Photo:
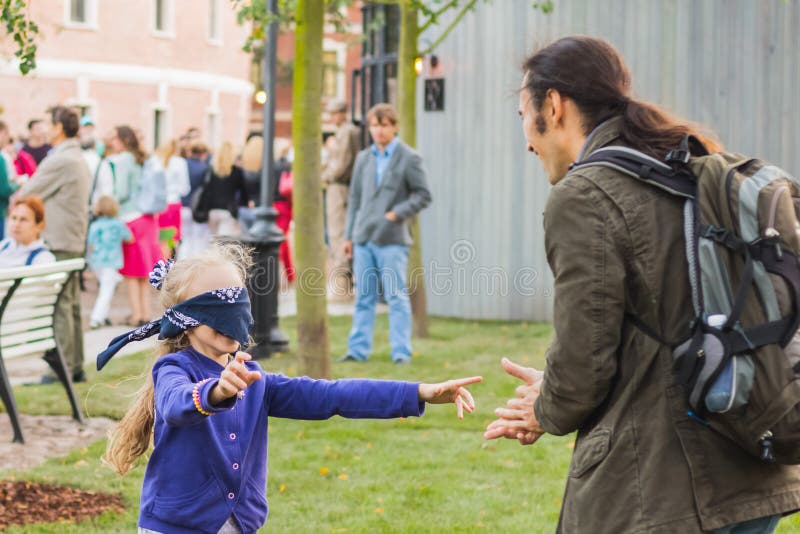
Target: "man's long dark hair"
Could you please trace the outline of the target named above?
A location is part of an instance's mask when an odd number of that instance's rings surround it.
[[[583,116],[584,133],[588,135],[597,125],[616,115],[624,116],[620,138],[624,144],[661,159],[671,150],[677,147],[683,137],[689,134],[696,136],[710,153],[722,150],[722,146],[716,141],[703,134],[697,125],[676,118],[654,105],[631,98],[631,76],[621,56],[613,46],[600,39],[583,36],[569,36],[561,39],[536,52],[523,63],[524,80],[522,90],[528,90],[536,110],[540,111],[548,90],[553,89],[574,102]]]

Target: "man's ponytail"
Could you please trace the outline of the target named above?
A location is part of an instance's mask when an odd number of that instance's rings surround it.
[[[572,36],[563,38],[536,52],[523,63],[524,81],[522,90],[528,91],[536,109],[540,110],[548,91],[553,89],[574,102],[582,114],[584,131],[586,135],[603,122],[615,116],[623,116],[621,137],[624,144],[660,159],[679,144],[683,137],[691,134],[698,138],[710,153],[722,150],[722,146],[712,138],[712,134],[695,124],[675,117],[657,106],[631,98],[631,76],[621,56],[613,46],[604,40],[583,36]]]

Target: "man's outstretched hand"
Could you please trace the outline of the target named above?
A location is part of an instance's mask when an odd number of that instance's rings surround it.
[[[502,365],[505,371],[510,375],[523,381],[524,385],[518,386],[515,391],[516,397],[508,400],[506,407],[500,407],[495,410],[496,419],[488,425],[484,434],[484,439],[495,439],[503,437],[510,439],[516,439],[523,445],[529,445],[535,443],[544,432],[539,425],[534,412],[534,404],[540,393],[544,373],[533,368],[519,366],[507,358],[502,358]]]

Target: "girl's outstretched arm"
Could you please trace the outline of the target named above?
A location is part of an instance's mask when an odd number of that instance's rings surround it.
[[[451,380],[435,384],[429,384],[423,383],[419,384],[418,392],[419,400],[425,402],[433,404],[455,403],[457,410],[457,415],[459,419],[463,418],[464,409],[470,414],[475,408],[474,398],[464,386],[482,381],[482,376],[475,376],[473,377],[463,378]]]

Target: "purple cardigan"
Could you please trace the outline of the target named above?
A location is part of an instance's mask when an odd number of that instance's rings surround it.
[[[247,388],[244,399],[233,398],[224,406],[211,407],[207,396],[217,380],[206,381],[199,389],[203,411],[214,412],[209,416],[202,415],[194,406],[192,394],[195,383],[207,378],[218,378],[223,366],[190,348],[160,358],[154,366],[155,406],[154,450],[148,462],[143,484],[138,526],[163,533],[216,532],[232,514],[244,533],[256,532],[265,522],[268,512],[266,492],[268,416],[321,421],[335,415],[350,418],[391,418],[423,415],[425,403],[418,401],[418,383],[353,379],[330,381],[304,377],[294,378],[264,372],[257,362],[246,362],[248,369],[261,371],[264,377]]]

